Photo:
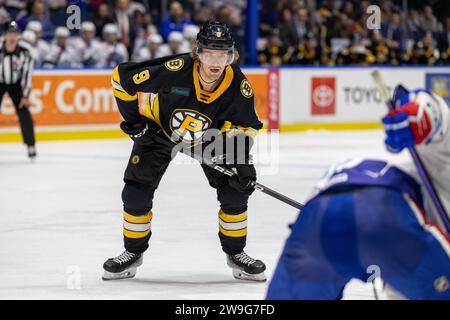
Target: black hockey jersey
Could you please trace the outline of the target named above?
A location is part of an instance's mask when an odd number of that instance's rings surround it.
[[[129,62],[121,64],[115,68],[112,79],[113,91],[118,103],[120,112],[126,121],[132,123],[139,123],[142,115],[150,119],[158,125],[164,133],[165,137],[175,143],[182,141],[188,143],[195,143],[200,140],[207,129],[213,128],[223,131],[236,130],[253,137],[262,126],[254,107],[254,94],[250,84],[237,65],[230,65],[225,68],[225,73],[221,82],[213,92],[209,92],[202,89],[198,76],[198,61],[192,59],[187,53],[138,63]]]

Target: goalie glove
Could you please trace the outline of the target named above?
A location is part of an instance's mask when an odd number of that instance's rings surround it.
[[[395,153],[399,152],[405,148],[413,147],[424,142],[427,143],[431,141],[441,126],[442,117],[437,100],[428,92],[421,90],[411,93],[401,87],[400,90],[396,89],[394,96],[394,103],[399,107],[389,112],[382,120],[383,125],[387,136],[385,143],[388,150]]]

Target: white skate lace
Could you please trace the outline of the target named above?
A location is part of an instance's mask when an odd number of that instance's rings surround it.
[[[118,263],[121,264],[122,264],[129,261],[135,257],[136,255],[130,252],[126,251],[125,250],[122,254],[117,257],[116,257],[112,260]]]
[[[256,260],[247,255],[245,252],[241,252],[243,253],[240,253],[233,256],[238,259],[241,262],[245,264],[250,265],[257,261]]]

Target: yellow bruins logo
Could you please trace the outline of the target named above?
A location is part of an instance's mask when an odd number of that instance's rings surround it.
[[[140,162],[140,157],[138,155],[134,155],[131,160],[132,164],[136,165],[137,164]]]
[[[241,83],[240,88],[242,95],[247,98],[251,98],[253,95],[253,90],[248,80],[247,79],[243,79]]]
[[[176,59],[170,60],[164,63],[165,66],[168,70],[173,71],[177,71],[181,69],[184,65],[184,60],[181,58]]]
[[[176,109],[173,113],[170,122],[170,127],[173,133],[172,138],[176,138],[173,140],[182,140],[189,143],[196,142],[201,139],[206,130],[211,126],[211,119],[204,115],[196,111],[188,109]]]

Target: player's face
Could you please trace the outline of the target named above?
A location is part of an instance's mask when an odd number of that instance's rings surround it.
[[[95,33],[91,31],[83,31],[82,34],[82,38],[86,41],[90,41],[94,39],[95,37]]]
[[[7,46],[10,47],[16,47],[19,38],[19,34],[15,32],[7,32],[5,35],[5,41]]]
[[[199,53],[199,58],[203,72],[209,79],[214,80],[219,78],[227,65],[231,63],[231,55],[228,51],[220,50],[202,49],[202,53]]]

